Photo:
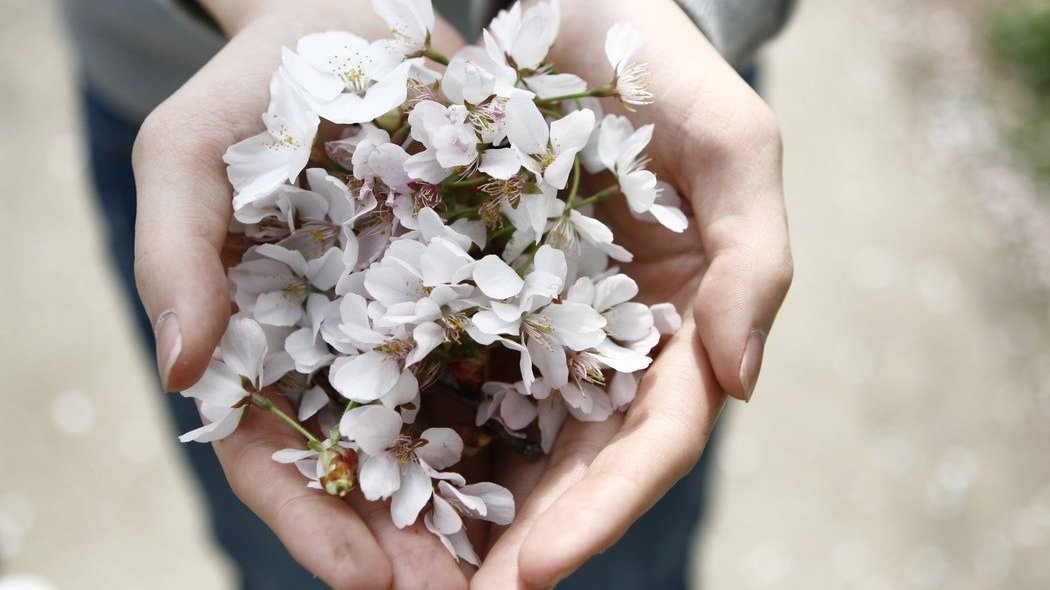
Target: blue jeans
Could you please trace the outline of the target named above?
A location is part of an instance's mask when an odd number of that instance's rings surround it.
[[[692,472],[673,487],[663,499],[633,525],[625,537],[609,550],[591,560],[558,587],[570,590],[682,590],[687,589],[692,536],[700,518],[705,497],[705,480],[711,461],[703,460]],[[326,587],[295,562],[270,530],[236,498],[232,492],[210,445],[192,443],[181,445],[202,489],[213,532],[238,569],[244,590],[307,590]],[[135,315],[142,340],[152,350],[155,345],[151,325],[138,297],[134,280],[133,255],[136,196],[130,157],[139,122],[124,120],[89,91],[83,96],[96,198],[107,228],[112,261],[119,274],[128,305]],[[164,397],[175,428],[181,433],[200,426],[200,419],[193,401],[174,395]],[[704,457],[711,456],[710,447]]]

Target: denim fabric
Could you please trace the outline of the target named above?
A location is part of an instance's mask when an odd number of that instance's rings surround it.
[[[683,590],[688,587],[692,539],[703,512],[707,476],[711,462],[713,439],[700,463],[626,533],[619,543],[591,560],[558,587],[565,590]],[[326,587],[293,561],[272,532],[234,496],[210,445],[181,444],[200,485],[216,538],[233,561],[241,577],[241,587],[246,590],[307,590]],[[152,351],[155,345],[151,325],[140,303],[134,281],[133,258],[135,208],[135,188],[130,156],[139,123],[123,119],[88,90],[83,96],[96,198],[108,231],[112,261],[118,272],[128,303],[136,318],[142,339]],[[175,428],[180,434],[200,426],[200,419],[193,401],[172,395],[165,398]],[[745,79],[754,86],[754,72],[744,72]]]

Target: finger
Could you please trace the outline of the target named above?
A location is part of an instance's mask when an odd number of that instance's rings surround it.
[[[480,589],[497,588],[526,588],[519,572],[519,553],[536,520],[568,490],[583,478],[595,457],[619,429],[623,419],[621,415],[615,414],[607,420],[597,423],[582,423],[570,419],[561,432],[550,457],[545,463],[518,458],[519,464],[510,466],[509,477],[502,480],[519,500],[524,499],[517,511],[514,522],[502,530],[494,532],[495,538],[482,566],[472,580],[472,587]]]
[[[792,280],[793,268],[782,190],[780,144],[774,129],[769,137],[745,140],[739,157],[725,159],[715,174],[702,174],[703,194],[695,185],[693,199],[702,243],[710,263],[701,280],[693,308],[696,324],[718,381],[727,393],[745,401],[750,401],[756,384],[767,337]]]
[[[231,212],[231,191],[226,179],[222,156],[227,146],[263,129],[259,115],[266,109],[268,80],[278,63],[280,53],[275,49],[271,55],[257,55],[259,46],[274,46],[274,41],[264,37],[267,32],[247,29],[143,122],[133,153],[138,205],[136,225],[136,276],[139,293],[156,329],[158,368],[165,390],[182,390],[198,380],[228,320],[229,309],[227,285],[219,254],[228,229]],[[259,91],[230,92],[229,79],[235,79],[239,88],[255,88]]]
[[[537,518],[522,545],[518,561],[521,578],[532,587],[547,587],[564,578],[594,555],[610,546],[677,481],[692,469],[699,457],[725,399],[713,376],[691,320],[687,319],[683,327],[671,340],[642,380],[637,398],[627,414],[622,428],[593,460],[582,479],[562,494],[552,506]]]
[[[415,524],[400,530],[392,522],[389,502],[370,502],[358,493],[354,493],[348,502],[361,516],[370,528],[385,555],[389,557],[392,575],[390,588],[394,590],[424,590],[428,589],[443,590],[467,589],[467,580],[461,567],[433,533],[427,530],[422,522],[422,513]]]
[[[236,495],[273,530],[295,560],[335,589],[388,589],[391,579],[391,566],[382,549],[361,517],[341,500],[322,491],[307,488],[303,477],[294,466],[278,464],[270,458],[275,451],[285,448],[301,448],[305,446],[302,438],[275,418],[252,408],[243,422],[233,434],[213,445],[228,480]],[[287,404],[277,395],[272,400],[287,411]]]

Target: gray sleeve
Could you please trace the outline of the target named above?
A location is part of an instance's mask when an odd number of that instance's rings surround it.
[[[779,32],[790,16],[795,0],[676,0],[682,9],[686,12],[725,59],[735,67],[740,68],[750,65],[760,47]]]

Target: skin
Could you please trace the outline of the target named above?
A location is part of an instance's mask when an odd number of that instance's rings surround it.
[[[757,329],[767,334],[791,281],[792,268],[783,198],[780,136],[771,111],[710,45],[673,1],[639,3],[633,0],[569,0],[564,3],[560,40],[549,55],[562,71],[578,73],[594,86],[609,82],[613,73],[602,52],[577,49],[603,47],[605,31],[619,20],[631,21],[646,42],[638,60],[649,64],[655,104],[627,114],[636,126],[655,122],[657,130],[647,151],[658,176],[674,185],[692,208],[689,230],[679,236],[633,219],[620,199],[605,202],[602,213],[622,245],[635,254],[635,261],[624,269],[639,282],[641,301],[673,301],[683,315],[684,325],[663,348],[641,384],[638,396],[628,412],[603,423],[568,423],[544,465],[509,459],[498,481],[512,490],[519,503],[519,516],[506,530],[493,532],[488,556],[472,581],[472,588],[543,588],[554,584],[614,542],[698,461],[727,393],[742,400],[748,396],[739,374],[749,335]],[[618,111],[615,103],[606,100],[607,111]]]
[[[791,280],[792,268],[783,203],[780,136],[770,110],[730,68],[671,0],[564,0],[560,38],[573,42],[555,45],[550,57],[562,71],[576,72],[595,85],[607,83],[613,73],[602,52],[605,31],[618,20],[631,20],[647,43],[638,59],[649,63],[656,104],[629,115],[635,124],[656,123],[651,168],[678,189],[691,207],[690,228],[681,236],[633,220],[620,200],[606,201],[600,213],[636,258],[625,270],[638,281],[644,302],[673,301],[684,315],[684,327],[668,341],[644,379],[631,411],[594,425],[568,421],[549,458],[530,462],[496,448],[465,466],[472,480],[491,479],[512,489],[518,502],[518,519],[508,527],[475,527],[470,533],[480,553],[488,552],[481,570],[458,565],[420,523],[403,531],[392,527],[386,503],[368,503],[354,493],[347,502],[305,487],[296,468],[271,461],[274,450],[302,446],[301,438],[271,416],[253,411],[235,434],[214,445],[234,492],[277,533],[295,559],[334,588],[541,588],[551,586],[614,541],[697,462],[726,396],[750,397],[739,372],[751,333],[768,333]],[[364,0],[272,0],[210,0],[203,3],[232,39],[221,52],[145,121],[132,154],[138,191],[136,274],[142,301],[154,322],[169,310],[176,315],[182,350],[168,372],[163,342],[159,364],[167,390],[184,390],[200,378],[230,314],[224,261],[235,260],[236,250],[227,238],[231,194],[221,156],[228,146],[263,129],[257,115],[266,109],[268,80],[279,63],[279,48],[310,32],[344,28],[371,39],[386,36],[386,28]],[[433,36],[437,49],[451,55],[463,42],[447,24],[440,22]]]

